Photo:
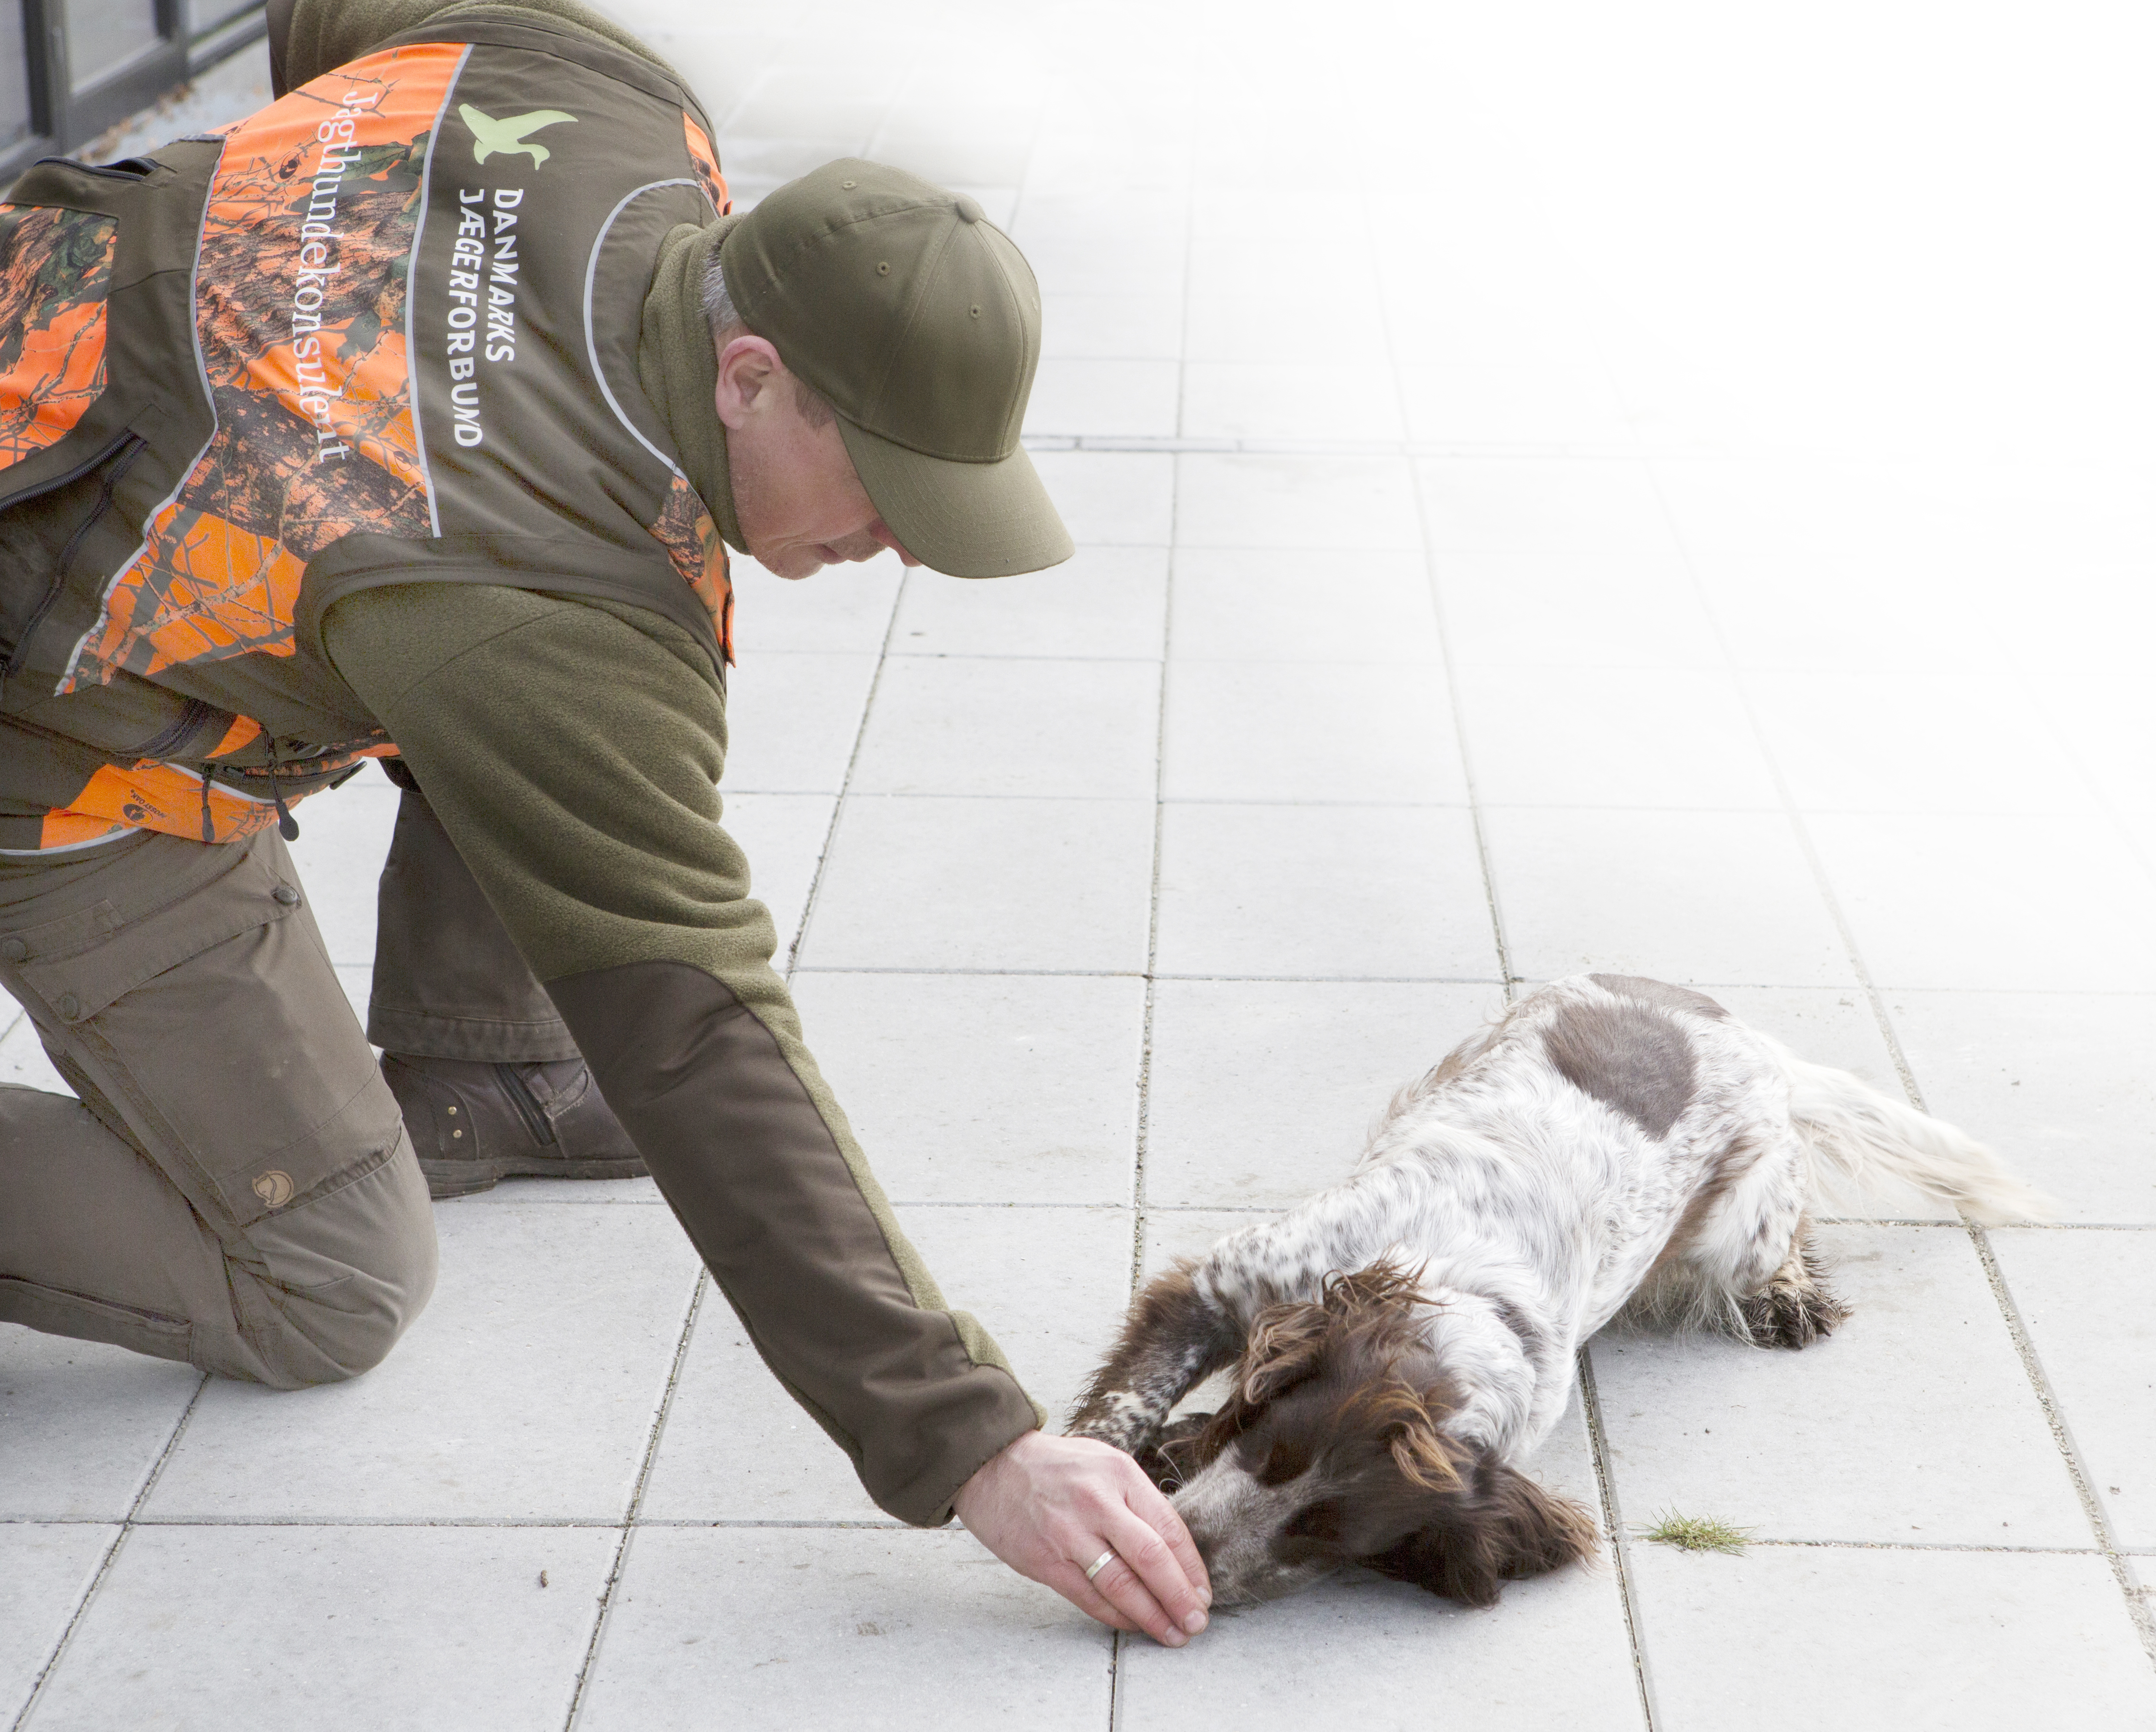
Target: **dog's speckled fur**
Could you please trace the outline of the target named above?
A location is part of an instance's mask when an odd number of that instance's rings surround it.
[[[2046,1207],[1976,1143],[1840,1072],[1805,1063],[1701,994],[1653,981],[1596,974],[1560,981],[1532,995],[1396,1097],[1351,1176],[1281,1217],[1245,1229],[1155,1279],[1134,1303],[1120,1342],[1091,1383],[1069,1429],[1130,1451],[1167,1487],[1205,1555],[1218,1603],[1276,1597],[1355,1560],[1471,1604],[1489,1603],[1502,1581],[1558,1567],[1594,1550],[1592,1519],[1518,1473],[1567,1404],[1578,1345],[1624,1309],[1647,1319],[1721,1329],[1760,1345],[1803,1348],[1842,1320],[1805,1241],[1805,1211],[1822,1176],[1863,1190],[1898,1182],[1990,1221],[2041,1215]],[[1172,1409],[1204,1376],[1240,1361],[1229,1407],[1168,1426]]]

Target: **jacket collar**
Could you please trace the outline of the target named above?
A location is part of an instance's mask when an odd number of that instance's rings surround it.
[[[661,243],[654,282],[644,305],[637,356],[639,381],[670,436],[685,474],[711,513],[714,525],[729,547],[747,552],[737,522],[731,486],[725,428],[716,411],[716,357],[702,305],[702,284],[713,252],[738,218],[726,217],[702,227],[685,223],[672,228]]]

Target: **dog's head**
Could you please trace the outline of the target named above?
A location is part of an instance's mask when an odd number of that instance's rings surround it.
[[[1188,1421],[1162,1441],[1157,1463],[1206,1562],[1217,1604],[1274,1599],[1308,1585],[1345,1564],[1357,1561],[1472,1606],[1494,1603],[1503,1581],[1532,1576],[1592,1555],[1596,1530],[1585,1511],[1445,1433],[1444,1423],[1455,1405],[1424,1340],[1421,1299],[1412,1274],[1383,1263],[1327,1279],[1320,1300],[1272,1306],[1255,1319],[1229,1404],[1199,1426]]]

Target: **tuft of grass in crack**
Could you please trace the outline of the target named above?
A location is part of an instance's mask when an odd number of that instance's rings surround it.
[[[1666,1509],[1658,1515],[1653,1525],[1641,1530],[1644,1540],[1687,1551],[1711,1551],[1740,1556],[1745,1552],[1753,1530],[1738,1528],[1713,1518],[1686,1516]]]

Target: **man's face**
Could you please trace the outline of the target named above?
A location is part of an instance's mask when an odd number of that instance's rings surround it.
[[[727,431],[729,469],[737,520],[751,555],[767,569],[783,578],[804,578],[829,564],[866,560],[889,546],[909,566],[918,565],[886,528],[857,477],[835,422],[814,427],[798,407],[793,381],[771,345],[761,338],[743,336],[730,341],[720,353],[716,405]]]

